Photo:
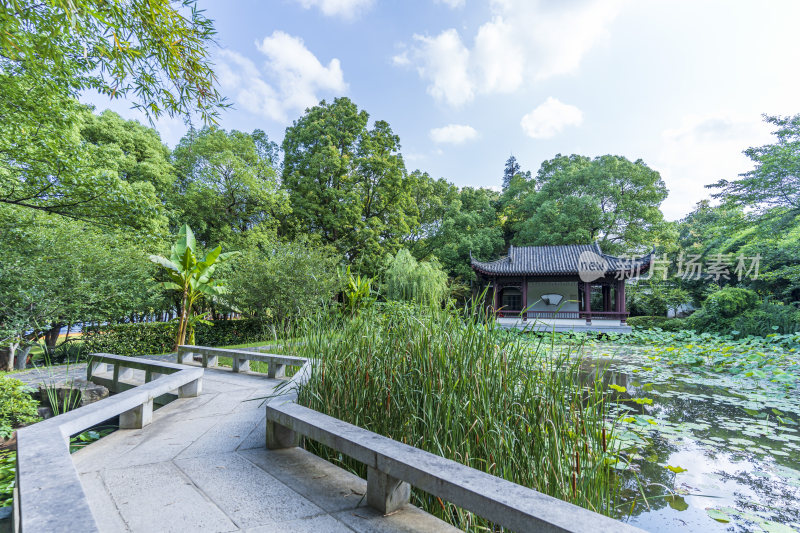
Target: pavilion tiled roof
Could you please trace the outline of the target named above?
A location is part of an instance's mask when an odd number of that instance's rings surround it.
[[[611,256],[602,252],[597,242],[586,245],[566,245],[510,247],[507,256],[493,261],[485,262],[479,261],[471,257],[471,265],[473,269],[484,274],[497,275],[579,275],[579,258],[583,252],[592,252],[602,257],[607,263],[607,274],[625,271],[630,272],[638,269],[642,272],[646,271],[650,264],[652,253],[639,258]]]

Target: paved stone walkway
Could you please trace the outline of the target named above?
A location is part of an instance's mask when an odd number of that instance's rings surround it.
[[[203,391],[200,397],[179,399],[155,411],[153,423],[140,430],[119,430],[77,452],[73,456],[92,510],[103,532],[215,532],[246,531],[251,533],[298,532],[402,532],[457,531],[448,525],[410,505],[386,517],[365,506],[365,481],[301,449],[271,451],[265,449],[265,410],[261,398],[270,394],[279,381],[256,374],[234,374],[227,370],[207,369],[203,381]]]

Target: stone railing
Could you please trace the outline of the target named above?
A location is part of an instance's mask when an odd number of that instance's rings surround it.
[[[495,524],[516,532],[604,532],[623,533],[641,530],[610,518],[414,447],[396,441],[291,402],[275,399],[266,406],[267,427],[266,444],[268,449],[280,449],[298,446],[303,436],[323,444],[368,466],[366,503],[387,515],[409,502],[411,485],[478,515]]]
[[[145,370],[145,383],[131,388],[103,400],[18,430],[17,435],[17,455],[16,486],[14,494],[14,530],[20,532],[95,532],[99,530],[91,511],[69,451],[69,438],[119,415],[120,428],[141,428],[152,420],[153,400],[176,390],[179,397],[193,397],[200,393],[204,370],[144,359],[103,354],[92,354],[87,376],[97,383],[102,379],[100,371],[112,369],[110,384],[117,389],[124,384],[121,380],[131,376],[132,369]]]
[[[203,368],[218,366],[218,357],[228,357],[232,359],[232,372],[243,372],[249,370],[249,361],[267,362],[268,366],[268,378],[281,378],[285,376],[285,366],[303,367],[308,361],[304,358],[238,349],[227,349],[188,345],[180,345],[177,352],[177,363],[186,365],[185,358],[193,359],[194,355],[201,355]]]

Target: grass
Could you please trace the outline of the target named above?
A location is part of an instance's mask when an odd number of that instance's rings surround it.
[[[601,513],[613,514],[619,487],[612,466],[618,460],[610,451],[611,426],[601,380],[581,384],[578,378],[579,360],[568,350],[556,350],[542,343],[531,350],[530,345],[496,330],[492,322],[468,313],[387,306],[364,311],[360,316],[336,322],[325,316],[298,326],[305,342],[295,346],[295,355],[315,358],[319,361],[309,382],[300,390],[298,401],[303,405],[386,436]],[[488,524],[474,515],[415,489],[413,503],[465,530],[484,531]],[[312,442],[308,448],[326,459],[365,476],[364,466]]]

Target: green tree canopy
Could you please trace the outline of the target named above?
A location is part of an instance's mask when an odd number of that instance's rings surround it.
[[[474,273],[470,265],[470,254],[485,260],[492,259],[503,250],[505,245],[502,229],[495,210],[498,194],[487,189],[466,187],[458,191],[458,196],[449,203],[438,226],[424,242],[424,256],[435,255],[449,274],[467,280],[474,279]]]
[[[764,120],[778,128],[772,133],[778,138],[775,143],[759,147],[751,147],[743,152],[755,163],[754,169],[742,174],[740,179],[732,181],[723,179],[706,187],[722,189],[712,197],[725,199],[738,205],[758,208],[764,210],[774,207],[790,208],[794,214],[800,213],[800,114],[791,117],[764,116]]]
[[[76,99],[84,90],[95,89],[114,98],[127,96],[150,116],[198,113],[204,120],[212,120],[223,103],[214,86],[214,78],[208,57],[213,27],[191,0],[175,3],[165,0],[133,0],[125,3],[84,0],[46,0],[42,2],[17,1],[0,4],[0,204],[13,205],[107,225],[125,225],[155,229],[149,222],[158,219],[158,207],[153,200],[152,182],[120,180],[117,161],[109,168],[103,164],[109,155],[104,151],[109,143],[95,143],[81,136],[84,127],[96,121]]]
[[[284,193],[279,190],[278,178],[273,161],[277,147],[269,141],[264,133],[258,130],[251,134],[235,131],[228,132],[217,128],[205,128],[198,132],[189,132],[180,142],[173,153],[173,157],[178,176],[175,203],[178,210],[177,219],[187,222],[193,227],[200,242],[207,245],[213,242],[236,248],[245,247],[248,240],[270,242],[276,231],[280,220],[289,210]]]
[[[659,174],[640,160],[632,162],[623,157],[607,155],[592,159],[577,155],[565,156],[557,155],[554,159],[544,162],[535,179],[535,190],[526,196],[519,207],[520,213],[513,240],[514,245],[547,245],[588,243],[598,240],[605,251],[612,253],[624,251],[630,247],[643,247],[652,243],[652,232],[664,223],[660,205],[667,196],[667,189]]]
[[[324,243],[333,245],[350,261],[366,272],[377,272],[385,256],[398,250],[404,237],[417,225],[417,210],[412,197],[413,181],[407,179],[398,137],[392,131],[388,123],[379,120],[368,130],[369,115],[346,98],[337,98],[330,104],[324,101],[310,109],[287,130],[283,143],[284,158],[283,185],[289,194],[292,213],[283,229],[292,236],[304,231],[319,235]]]

